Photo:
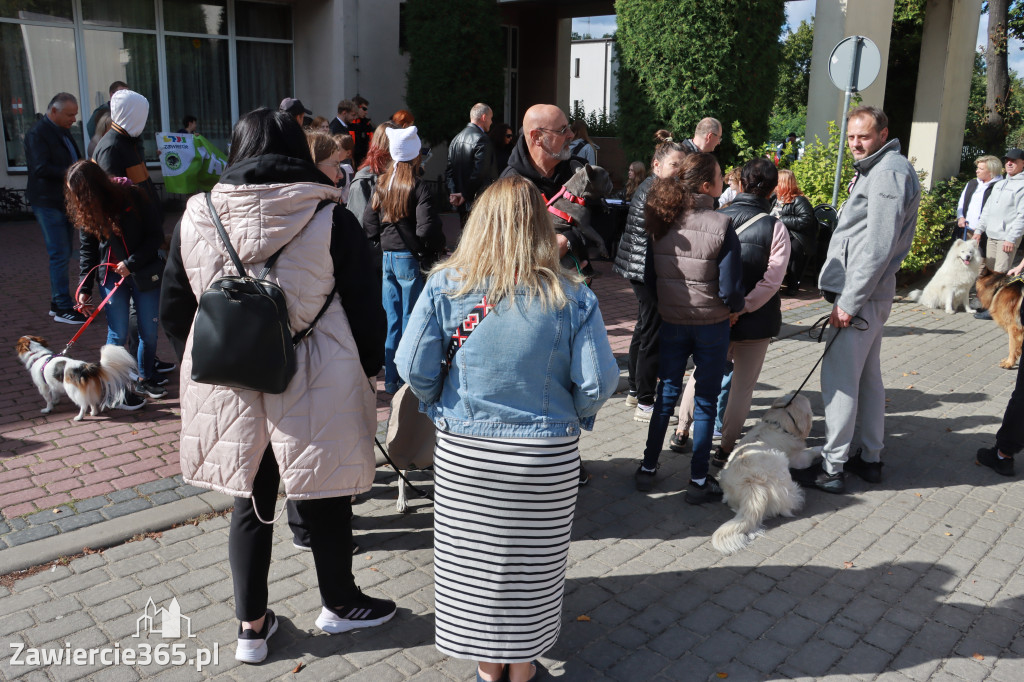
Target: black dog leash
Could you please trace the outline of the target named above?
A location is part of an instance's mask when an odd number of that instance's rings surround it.
[[[395,464],[391,459],[387,452],[376,436],[375,435],[374,441],[382,454],[388,463],[396,472],[401,479],[416,493],[420,496],[432,500],[431,494],[413,484],[409,480]]]
[[[798,388],[791,397],[784,407],[788,407],[802,390],[822,361],[825,355],[843,330],[843,328],[836,328],[836,333],[833,337],[826,345],[822,353],[808,374]],[[826,329],[829,325],[830,319],[830,315],[825,315],[817,320],[807,332],[810,337],[819,343],[823,340]],[[862,331],[868,330],[868,323],[858,315],[854,315],[851,319],[850,326]]]

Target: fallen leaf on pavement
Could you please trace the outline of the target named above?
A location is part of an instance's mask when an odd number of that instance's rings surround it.
[[[591,620],[590,616],[584,615],[579,615],[576,620],[579,622],[590,622]]]
[[[906,389],[913,389],[914,387],[914,385],[913,384],[906,386]]]
[[[853,562],[849,561],[845,561],[843,567],[845,569],[851,568],[855,566],[854,565]]]
[[[984,656],[979,653],[975,653],[971,656],[976,660],[980,661],[984,660]]]
[[[297,666],[291,671],[294,674],[299,672],[305,667],[304,663],[299,662]]]
[[[725,679],[728,678],[728,673],[722,672],[717,672],[716,676],[721,679]]]
[[[948,427],[944,430],[947,432],[952,432],[952,428]]]
[[[943,533],[947,536],[952,536],[952,533],[946,532],[947,533]]]

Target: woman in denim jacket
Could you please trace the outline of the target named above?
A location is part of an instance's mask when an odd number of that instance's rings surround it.
[[[616,389],[619,375],[596,298],[577,276],[560,269],[555,234],[540,194],[527,179],[511,177],[497,181],[478,198],[455,254],[432,273],[416,305],[397,352],[397,368],[439,430],[435,454],[435,634],[437,648],[446,655],[478,661],[478,679],[523,682],[538,674],[532,660],[552,647],[559,633],[566,564],[580,465],[578,442],[581,429],[592,429],[597,410]],[[472,335],[457,349],[448,370],[443,369],[450,338],[474,309],[485,317],[473,323]]]

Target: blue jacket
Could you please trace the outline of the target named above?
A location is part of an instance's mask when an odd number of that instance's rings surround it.
[[[582,429],[592,430],[596,413],[617,388],[619,372],[609,344],[596,297],[586,286],[564,283],[569,303],[560,310],[544,310],[539,301],[518,292],[512,300],[501,301],[480,323],[457,353],[447,378],[440,369],[451,334],[481,300],[484,291],[455,299],[450,295],[459,286],[450,279],[451,269],[431,275],[418,299],[400,343],[395,360],[399,373],[421,401],[421,408],[440,430],[462,435],[507,438],[551,437],[579,435]]]

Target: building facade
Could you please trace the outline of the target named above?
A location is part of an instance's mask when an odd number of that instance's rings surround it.
[[[107,102],[109,84],[121,80],[148,98],[152,109],[143,137],[147,158],[156,167],[156,131],[178,131],[186,114],[198,117],[198,132],[226,152],[231,129],[240,114],[260,106],[275,107],[286,96],[297,96],[318,115],[333,117],[338,100],[360,94],[370,101],[370,117],[375,121],[385,120],[403,105],[408,58],[399,49],[400,0],[305,0],[300,3],[263,0],[14,0],[0,3],[0,153],[0,187],[24,188],[27,170],[22,138],[57,92],[70,92],[80,100],[80,120],[71,130],[84,151],[89,141],[85,125],[95,108]]]
[[[573,40],[570,47],[570,76],[569,95],[572,111],[581,109],[588,114],[593,111],[604,112],[609,116],[617,111],[617,63],[613,39],[595,39]]]

